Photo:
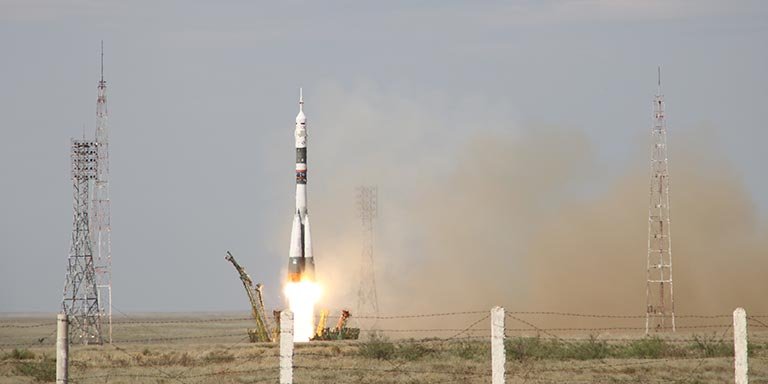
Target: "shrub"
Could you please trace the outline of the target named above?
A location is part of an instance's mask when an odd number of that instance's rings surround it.
[[[568,344],[567,352],[567,358],[579,360],[602,359],[610,356],[610,347],[605,341],[597,340],[594,336],[590,336],[590,338],[583,341],[579,341]]]
[[[557,339],[552,339],[546,340],[539,337],[519,337],[506,340],[505,346],[508,356],[512,359],[522,361],[528,359],[558,359],[563,360],[574,359],[578,360],[601,359],[611,356],[612,352],[611,346],[605,341],[597,340],[594,336],[590,336],[590,338],[582,341],[564,342]]]
[[[360,345],[359,354],[364,357],[382,360],[388,360],[394,357],[396,348],[394,344],[387,339],[387,338],[374,333],[371,336],[369,340]]]
[[[733,356],[733,346],[726,343],[722,340],[718,340],[715,334],[708,336],[704,335],[700,336],[695,334],[693,337],[693,342],[691,346],[692,349],[702,354],[706,357],[718,357]]]
[[[538,337],[518,337],[505,340],[505,348],[508,356],[512,359],[520,361],[528,359],[554,359],[563,358],[565,354],[564,344],[556,340],[544,340]]]
[[[2,360],[14,359],[15,360],[27,360],[36,358],[34,352],[30,351],[26,349],[15,349],[10,352],[3,355]]]
[[[482,343],[462,342],[454,346],[448,351],[452,354],[463,359],[470,360],[478,360],[484,358],[489,352],[489,348]]]
[[[425,346],[419,344],[413,343],[405,343],[397,346],[396,351],[396,357],[399,358],[410,361],[417,360],[435,351]]]
[[[56,363],[54,359],[42,358],[44,359],[38,361],[24,362],[15,368],[20,375],[32,377],[39,382],[50,382],[56,380]]]
[[[235,360],[235,356],[230,353],[226,351],[212,351],[203,357],[203,360],[207,363],[224,363],[231,362]]]
[[[616,357],[632,358],[655,359],[669,357],[684,357],[687,353],[685,348],[680,348],[656,336],[641,339],[628,341],[626,344],[616,346]]]

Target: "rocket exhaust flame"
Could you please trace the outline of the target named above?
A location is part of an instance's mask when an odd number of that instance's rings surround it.
[[[316,304],[322,293],[320,285],[315,282],[308,280],[296,282],[287,282],[283,292],[288,298],[290,310],[294,313],[294,342],[308,342],[314,334],[314,309]]]

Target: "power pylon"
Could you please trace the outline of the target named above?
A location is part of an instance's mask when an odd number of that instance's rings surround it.
[[[664,100],[661,91],[660,68],[658,68],[658,89],[653,101],[653,125],[651,133],[650,192],[648,235],[647,274],[646,294],[647,298],[646,309],[646,335],[652,330],[661,331],[671,328],[674,333],[675,327],[674,295],[672,273],[672,255],[670,228],[669,175],[666,139],[667,132]],[[669,326],[666,320],[670,320]]]
[[[362,236],[362,246],[360,262],[360,279],[358,293],[357,313],[361,315],[374,316],[379,316],[379,306],[376,287],[374,255],[374,220],[378,214],[378,191],[376,186],[362,186],[357,188],[357,203],[359,215],[361,220]]]

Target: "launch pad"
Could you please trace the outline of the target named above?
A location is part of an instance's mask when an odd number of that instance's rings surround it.
[[[267,319],[263,296],[263,286],[260,282],[254,286],[253,281],[245,269],[237,262],[229,250],[224,258],[231,263],[238,273],[248,297],[251,307],[251,314],[256,324],[256,328],[248,328],[247,332],[250,342],[275,342],[278,338],[278,334],[280,327],[280,311],[273,311],[274,321],[272,327]],[[334,340],[355,340],[359,338],[360,328],[347,328],[347,323],[352,314],[347,310],[342,310],[337,324],[332,328],[326,327],[329,310],[321,310],[320,317],[313,334],[308,340],[312,341],[321,340],[325,341]]]

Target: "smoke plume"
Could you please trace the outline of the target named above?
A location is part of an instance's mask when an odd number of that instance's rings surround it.
[[[392,314],[486,309],[502,304],[509,310],[543,310],[589,313],[644,314],[645,302],[645,277],[648,201],[648,136],[639,132],[637,144],[619,177],[603,177],[608,166],[599,158],[597,144],[577,129],[518,126],[503,106],[472,99],[451,101],[435,97],[411,100],[366,85],[350,91],[328,86],[322,90],[311,127],[314,136],[312,201],[318,271],[326,286],[326,305],[355,308],[360,264],[360,232],[355,213],[354,189],[357,184],[375,184],[379,187],[380,215],[376,222],[376,274],[381,313]],[[699,129],[696,140],[685,140],[670,126],[671,224],[677,313],[726,314],[741,305],[752,313],[768,313],[768,305],[759,293],[768,291],[768,281],[761,276],[768,270],[768,237],[741,178],[716,146],[714,130]]]

